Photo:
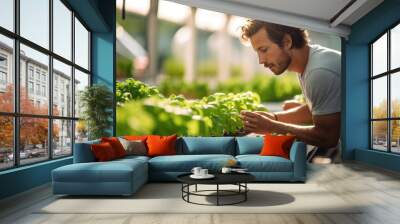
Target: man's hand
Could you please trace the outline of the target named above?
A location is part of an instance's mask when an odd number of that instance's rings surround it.
[[[273,126],[274,118],[273,119],[274,116],[266,112],[259,112],[241,111],[241,117],[243,121],[244,125],[244,128],[245,132],[250,133],[265,134],[265,133],[270,131]]]
[[[314,124],[306,126],[286,123],[279,120],[277,121],[267,116],[260,113],[246,111],[242,111],[241,115],[244,125],[244,132],[251,133],[264,134],[268,132],[273,132],[281,134],[285,134],[290,133],[296,136],[300,140],[308,144],[309,144],[324,148],[330,148],[336,146],[340,135],[340,112],[332,114],[324,115],[319,115],[313,116]]]
[[[253,112],[267,117],[273,120],[275,120],[275,115],[273,113],[262,111],[253,111]],[[247,111],[242,111],[245,112]]]

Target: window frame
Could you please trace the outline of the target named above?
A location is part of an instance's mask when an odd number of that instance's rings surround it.
[[[381,33],[374,39],[368,43],[369,51],[369,80],[369,142],[369,150],[384,152],[394,154],[400,154],[400,152],[392,152],[392,138],[391,134],[392,130],[392,121],[400,121],[400,117],[392,117],[391,104],[392,104],[391,93],[391,82],[392,76],[399,72],[400,72],[400,67],[391,69],[391,33],[392,29],[400,25],[400,21],[397,21],[389,27],[385,29],[385,31]],[[382,77],[386,77],[387,95],[387,103],[386,107],[387,112],[385,118],[373,118],[373,81]],[[387,36],[387,64],[386,71],[382,73],[374,75],[373,72],[373,44],[386,34]],[[387,131],[386,146],[386,151],[381,150],[374,148],[373,127],[372,123],[376,121],[387,121]]]
[[[71,67],[71,90],[72,95],[71,104],[74,105],[75,101],[75,90],[74,86],[75,78],[75,69],[87,74],[89,78],[88,86],[92,85],[91,51],[92,47],[91,39],[92,32],[82,18],[72,8],[65,0],[59,0],[71,13],[70,24],[71,22],[71,59],[68,59],[54,52],[53,45],[53,25],[54,21],[53,12],[53,0],[48,0],[49,4],[49,47],[48,49],[27,39],[20,35],[20,0],[13,0],[14,19],[14,32],[0,26],[0,34],[13,40],[14,47],[12,52],[13,62],[11,71],[14,79],[14,108],[13,112],[0,112],[0,116],[11,116],[13,120],[13,151],[14,157],[13,166],[10,167],[0,168],[0,172],[21,167],[45,162],[51,160],[73,156],[75,139],[75,129],[76,121],[81,119],[75,116],[75,108],[72,107],[70,116],[53,115],[53,64],[54,59]],[[21,113],[20,108],[20,67],[21,63],[20,48],[21,43],[22,44],[48,56],[49,61],[48,66],[47,82],[45,86],[45,93],[48,98],[48,111],[46,115],[32,114]],[[21,164],[20,157],[20,118],[43,118],[47,119],[48,125],[47,147],[48,155],[41,160],[36,162]],[[53,123],[58,120],[71,121],[71,153],[67,155],[57,156],[52,155],[54,151],[53,142]],[[88,32],[88,70],[75,63],[75,18],[81,23]],[[39,80],[36,79],[37,68],[33,67],[33,79],[30,79],[29,69],[32,67],[27,62],[26,75],[26,82],[33,81],[34,85],[39,82],[42,86],[41,76],[43,71],[39,71]],[[36,96],[44,97],[40,94]]]

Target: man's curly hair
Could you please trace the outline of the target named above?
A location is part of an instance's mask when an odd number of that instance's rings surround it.
[[[308,34],[306,30],[293,27],[266,22],[252,19],[248,19],[245,24],[241,28],[241,39],[246,42],[256,33],[262,28],[266,29],[269,39],[281,47],[283,46],[283,39],[285,34],[287,34],[291,37],[292,41],[292,48],[301,48],[308,44],[309,40]]]

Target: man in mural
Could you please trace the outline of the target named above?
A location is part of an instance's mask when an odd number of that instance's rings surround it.
[[[250,41],[253,48],[257,53],[260,64],[269,69],[276,75],[280,75],[287,71],[297,72],[303,94],[307,104],[296,104],[290,103],[284,105],[284,111],[275,113],[242,111],[241,114],[246,132],[262,134],[267,132],[285,134],[289,133],[296,135],[298,139],[306,143],[317,147],[311,159],[315,162],[329,163],[340,158],[338,149],[340,133],[341,91],[341,56],[339,52],[317,45],[311,45],[306,31],[301,29],[255,20],[248,20],[241,28],[243,41]]]

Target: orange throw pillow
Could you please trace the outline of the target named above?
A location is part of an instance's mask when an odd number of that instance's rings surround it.
[[[175,155],[176,153],[176,145],[177,135],[167,136],[166,136],[151,135],[147,137],[148,155],[152,157],[156,156],[167,155]]]
[[[119,158],[124,157],[126,156],[126,152],[123,146],[120,142],[118,138],[116,137],[103,137],[101,140],[101,142],[106,142],[110,143],[118,159]]]
[[[117,158],[117,157],[113,148],[111,144],[107,142],[102,142],[104,143],[94,144],[91,145],[91,149],[96,159],[96,160],[101,162],[103,161],[107,161],[112,160]]]
[[[289,159],[290,151],[290,149],[295,139],[295,136],[291,135],[282,135],[284,136],[272,135],[267,133],[264,138],[264,144],[262,149],[261,150],[260,155],[265,156],[278,156],[283,157]]]

